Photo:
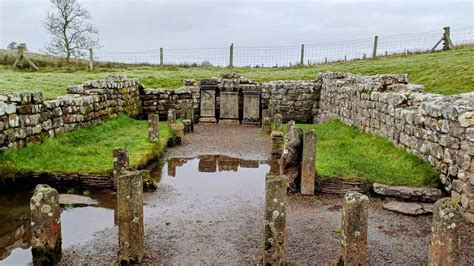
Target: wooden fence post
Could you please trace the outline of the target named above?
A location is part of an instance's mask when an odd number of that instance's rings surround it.
[[[93,63],[93,49],[91,48],[89,48],[89,70],[92,71],[93,71],[94,68]]]
[[[163,66],[164,62],[163,57],[164,59],[163,55],[164,53],[163,48],[160,48],[160,66]]]
[[[451,40],[450,35],[450,27],[448,26],[443,28],[444,32],[443,37],[443,50],[449,50],[450,48],[454,48],[454,46]]]
[[[233,67],[233,43],[231,43],[229,50],[229,67]]]
[[[377,56],[377,50],[378,42],[378,38],[377,34],[374,38],[373,50],[372,57],[372,58],[376,58]]]
[[[301,45],[300,61],[300,65],[303,66],[304,64],[304,44]]]

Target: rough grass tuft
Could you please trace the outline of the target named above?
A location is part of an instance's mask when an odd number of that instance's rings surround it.
[[[3,166],[7,164],[9,173],[13,168],[15,172],[26,173],[31,172],[54,173],[74,173],[78,172],[99,173],[106,173],[111,171],[113,166],[113,148],[118,147],[124,147],[128,149],[131,167],[136,167],[159,155],[166,146],[168,140],[172,136],[167,122],[160,122],[160,140],[157,144],[148,141],[147,121],[134,120],[122,114],[116,118],[108,121],[103,124],[86,128],[79,128],[71,132],[61,134],[54,138],[50,138],[41,144],[29,146],[19,150],[0,153],[0,173]]]
[[[345,179],[358,178],[362,178],[371,183],[376,182],[391,185],[402,185],[418,187],[425,186],[437,186],[439,183],[439,174],[426,162],[417,156],[408,152],[403,149],[398,149],[389,141],[384,138],[370,134],[362,132],[355,127],[348,126],[337,120],[332,120],[324,123],[315,125],[303,124],[296,125],[306,131],[310,129],[315,129],[317,133],[317,139],[316,166],[317,174],[323,178],[341,178]]]

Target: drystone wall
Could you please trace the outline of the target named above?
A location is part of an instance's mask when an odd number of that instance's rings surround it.
[[[78,127],[85,127],[101,123],[113,117],[122,112],[134,117],[140,114],[141,104],[139,91],[140,85],[137,80],[129,79],[122,75],[115,75],[103,80],[90,81],[80,85],[68,88],[68,94],[53,100],[44,101],[42,93],[36,92],[12,93],[0,96],[0,150],[21,148],[31,144],[38,143],[49,137],[53,137],[60,133],[70,131]]]
[[[181,111],[183,103],[186,101],[193,105],[195,120],[199,119],[200,101],[200,90],[195,80],[184,80],[184,86],[177,90],[171,89],[145,89],[141,90],[141,98],[143,115],[147,116],[149,114],[159,114],[160,118],[166,120],[169,109],[175,109],[177,116],[181,116]]]
[[[430,163],[441,172],[441,180],[445,187],[457,201],[461,202],[463,208],[474,211],[474,92],[448,96],[444,96],[437,94],[423,93],[423,86],[408,84],[407,75],[379,75],[370,77],[339,73],[324,73],[319,75],[319,80],[321,88],[319,105],[315,109],[315,121],[321,121],[331,118],[337,118],[349,125],[354,125],[364,131],[383,136],[389,139],[397,146],[406,148]]]

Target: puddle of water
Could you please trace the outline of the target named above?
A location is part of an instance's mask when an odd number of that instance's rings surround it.
[[[30,219],[29,201],[32,195],[31,192],[17,192],[15,193],[3,193],[0,197],[0,265],[26,265],[32,261],[32,257],[30,245],[31,234]],[[102,195],[97,195],[98,207],[86,207],[63,209],[61,215],[62,239],[62,248],[64,249],[73,245],[84,243],[92,239],[95,233],[110,227],[114,226],[114,212],[113,208],[114,196],[110,194],[106,196]],[[94,221],[90,223],[92,216]],[[90,196],[94,199],[94,194]]]

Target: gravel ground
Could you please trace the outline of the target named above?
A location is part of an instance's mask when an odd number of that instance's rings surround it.
[[[197,192],[190,186],[162,182],[155,193],[147,193],[145,197],[145,253],[144,264],[212,264],[221,263],[230,264],[258,264],[261,257],[261,240],[263,232],[263,175],[255,191],[222,190],[226,193],[207,193]],[[292,264],[329,264],[338,259],[340,234],[341,198],[334,195],[322,195],[312,196],[290,195],[287,217],[288,228],[287,245],[287,261]],[[430,235],[431,215],[414,217],[401,215],[382,209],[383,200],[371,198],[369,210],[368,264],[388,264],[415,265],[426,264]],[[269,159],[270,138],[257,135],[258,129],[254,127],[232,126],[198,125],[194,133],[185,137],[189,144],[169,149],[165,156],[169,158],[217,154],[253,160]],[[69,248],[64,251],[62,264],[111,264],[116,262],[117,240],[117,226],[97,233],[94,239],[86,243]],[[462,264],[473,265],[473,226],[467,226],[463,234],[464,255]]]

